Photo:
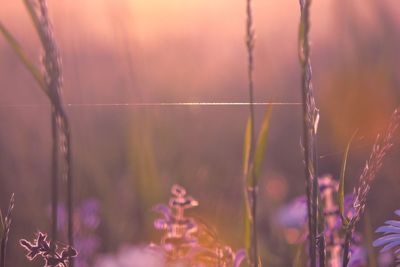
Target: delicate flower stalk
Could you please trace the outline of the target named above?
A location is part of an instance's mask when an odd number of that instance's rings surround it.
[[[216,233],[204,223],[185,214],[186,210],[198,206],[198,202],[191,197],[186,195],[186,190],[182,187],[178,185],[174,185],[171,190],[172,196],[168,205],[162,204],[157,205],[152,209],[161,214],[163,218],[159,218],[154,221],[154,228],[164,231],[160,245],[151,245],[152,248],[157,248],[164,252],[164,256],[167,262],[172,264],[180,262],[189,266],[207,266],[230,267],[239,267],[246,255],[244,250],[240,250],[235,253],[229,246],[223,244],[218,238]]]
[[[334,179],[329,174],[318,178],[319,189],[320,193],[320,213],[322,212],[320,223],[324,223],[324,231],[317,235],[318,249],[318,262],[324,264],[328,267],[342,267],[342,262],[343,246],[345,238],[342,228],[342,220],[337,201],[338,190],[339,186],[338,181]],[[306,196],[298,197],[292,204],[283,208],[278,214],[279,223],[283,226],[290,229],[297,228],[305,228],[307,219]],[[364,249],[361,245],[361,236],[357,233],[351,237],[352,245],[348,249],[358,255],[351,259],[350,266],[354,267],[365,266],[366,262],[366,258],[363,253]],[[352,205],[352,196],[345,196],[344,214],[350,218],[354,212]]]
[[[354,230],[362,216],[366,205],[367,197],[371,187],[371,185],[382,166],[384,158],[392,146],[393,146],[395,134],[400,124],[400,111],[397,107],[392,115],[388,126],[384,132],[378,135],[374,144],[369,158],[366,163],[362,173],[359,179],[358,185],[354,192],[354,199],[353,206],[355,211],[346,229],[346,237],[344,246],[343,267],[348,265],[350,258],[349,251],[350,253],[350,247]]]
[[[321,198],[323,202],[324,206],[325,224],[326,225],[325,230],[326,248],[326,252],[329,256],[329,259],[327,267],[340,267],[341,263],[342,241],[337,228],[341,226],[340,217],[338,213],[339,209],[335,201],[335,194],[337,193],[339,186],[338,182],[330,176],[325,176],[319,179],[319,184],[321,192]]]
[[[360,245],[361,237],[358,233],[353,236],[343,236],[342,226],[343,224],[341,215],[337,201],[338,196],[339,184],[337,180],[333,179],[331,175],[326,175],[319,178],[319,186],[321,197],[321,206],[323,205],[324,220],[325,226],[324,233],[323,235],[326,241],[326,263],[327,267],[342,267],[342,257],[346,238],[351,238],[352,245],[347,249],[359,255],[351,260],[350,266],[355,267],[364,266],[366,262],[366,258],[364,257],[362,252],[364,251],[363,247]],[[345,197],[344,212],[345,216],[348,217],[354,214],[354,208],[349,204],[353,201],[350,195]]]
[[[317,263],[317,237],[321,235],[318,231],[318,181],[316,177],[317,169],[317,156],[316,137],[319,119],[319,112],[316,107],[313,93],[312,78],[312,71],[310,59],[309,33],[310,29],[310,12],[311,0],[300,0],[300,8],[301,14],[299,30],[299,59],[301,67],[301,84],[303,115],[303,138],[305,169],[306,184],[307,206],[308,210],[309,246],[310,263],[312,267],[315,267]],[[323,266],[323,262],[320,262],[320,266]],[[323,253],[321,249],[319,254]],[[320,256],[319,259],[325,258]]]

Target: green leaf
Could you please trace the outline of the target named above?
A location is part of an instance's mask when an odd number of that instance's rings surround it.
[[[270,120],[272,109],[271,104],[267,109],[264,116],[261,127],[258,137],[257,144],[254,154],[254,163],[250,161],[251,142],[252,134],[251,135],[252,122],[250,117],[247,121],[244,138],[243,151],[243,167],[244,187],[245,185],[244,194],[244,233],[245,247],[249,253],[251,243],[251,227],[253,218],[250,209],[249,197],[248,195],[247,186],[250,182],[249,176],[253,171],[257,181],[261,171],[262,162],[264,157],[268,134],[269,130]]]
[[[251,141],[252,137],[251,134],[252,122],[250,117],[247,121],[245,131],[243,147],[243,170],[244,200],[243,206],[244,212],[244,216],[243,220],[244,226],[244,242],[247,253],[250,253],[251,239],[251,227],[252,217],[250,208],[249,197],[248,193],[247,188],[249,181],[248,177],[251,172],[250,168],[250,159]]]
[[[356,130],[351,137],[347,144],[342,161],[341,167],[340,178],[338,197],[339,198],[338,203],[339,201],[339,211],[342,218],[342,222],[343,226],[347,226],[349,223],[349,221],[345,213],[344,208],[344,199],[345,195],[344,190],[345,174],[347,162],[350,146],[358,131],[359,130]]]
[[[243,148],[243,164],[242,162],[243,170],[243,177],[247,178],[249,171],[249,164],[251,145],[251,138],[252,140],[251,133],[251,126],[252,122],[250,117],[247,121],[245,132]]]
[[[0,31],[3,36],[7,42],[11,47],[17,55],[26,68],[32,75],[43,91],[48,95],[48,91],[43,76],[39,70],[28,57],[21,46],[18,42],[13,36],[10,31],[8,31],[6,27],[0,22]]]
[[[254,174],[256,178],[257,181],[259,177],[260,176],[262,163],[266,149],[267,138],[268,136],[269,131],[270,121],[272,110],[272,105],[269,105],[265,113],[262,123],[260,131],[258,137],[257,145],[255,149],[254,164]]]

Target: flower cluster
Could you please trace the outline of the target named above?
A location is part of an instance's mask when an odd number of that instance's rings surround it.
[[[336,202],[339,185],[337,180],[333,179],[331,175],[326,175],[319,178],[319,186],[321,198],[323,202],[325,222],[325,229],[324,234],[326,245],[326,249],[328,260],[328,266],[333,267],[338,267],[342,266],[342,255],[344,244],[344,239],[342,225],[342,220],[337,203]],[[350,267],[366,266],[366,255],[365,250],[361,245],[361,237],[358,233],[354,233],[352,237],[352,241],[350,249],[352,256],[348,265]],[[353,197],[349,195],[345,197],[345,212],[347,217],[351,218],[354,214],[354,209],[352,205],[353,201]]]
[[[324,230],[323,239],[325,243],[327,267],[342,267],[344,242],[345,242],[341,216],[338,208],[337,197],[339,184],[331,175],[326,175],[318,178],[319,189],[321,202],[323,208],[322,213],[324,220]],[[291,204],[285,206],[279,210],[276,217],[279,224],[286,229],[291,229],[290,234],[293,234],[293,229],[300,231],[306,229],[307,215],[307,210],[305,196],[297,197]],[[350,251],[352,255],[348,267],[355,267],[366,266],[367,261],[365,248],[361,246],[362,240],[359,234],[356,231],[352,236]],[[344,210],[347,217],[352,218],[355,212],[353,205],[353,198],[352,194],[345,196]],[[297,233],[294,240],[292,236],[288,241],[292,240],[294,244],[305,241],[304,235]]]
[[[24,247],[29,252],[26,256],[29,260],[33,260],[39,255],[44,258],[46,267],[67,267],[70,257],[77,257],[77,251],[73,247],[69,246],[63,249],[58,254],[56,244],[53,253],[52,248],[49,241],[46,241],[47,235],[39,232],[38,237],[32,243],[24,239],[20,239],[20,245]]]
[[[152,245],[153,248],[161,248],[165,255],[166,261],[199,267],[208,266],[219,266],[224,267],[231,266],[238,267],[245,257],[245,253],[242,249],[236,253],[228,246],[224,245],[219,241],[216,233],[208,226],[191,217],[186,217],[185,210],[198,206],[199,202],[186,194],[186,190],[182,187],[178,185],[174,185],[171,190],[172,196],[168,205],[162,204],[157,205],[152,209],[160,214],[164,217],[155,220],[154,225],[156,229],[164,231],[160,246]]]

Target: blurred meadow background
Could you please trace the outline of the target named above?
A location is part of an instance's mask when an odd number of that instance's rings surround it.
[[[137,103],[207,102],[248,102],[245,39],[245,2],[235,0],[202,1],[198,0],[84,0],[80,1],[52,0],[48,4],[63,63],[64,83],[63,96],[71,123],[75,204],[77,212],[87,204],[91,205],[95,227],[88,229],[78,223],[78,231],[94,237],[95,248],[88,263],[93,264],[98,256],[117,252],[123,247],[136,246],[159,241],[160,233],[153,229],[153,220],[158,216],[151,211],[154,204],[168,201],[171,185],[181,184],[200,204],[192,213],[214,226],[222,240],[236,249],[243,247],[242,168],[242,154],[244,133],[248,112],[248,106],[135,106],[118,104]],[[400,104],[400,7],[395,0],[314,0],[311,12],[311,41],[314,89],[321,117],[318,142],[320,175],[329,174],[338,178],[344,149],[354,130],[360,129],[350,152],[346,189],[351,194],[378,131],[385,127],[394,108]],[[260,251],[270,266],[290,266],[294,254],[290,249],[291,236],[276,221],[276,214],[281,207],[304,193],[303,159],[300,144],[302,130],[301,115],[300,75],[297,50],[299,11],[298,1],[276,0],[255,0],[254,7],[256,37],[255,56],[255,102],[278,102],[284,104],[273,106],[268,143],[259,186],[258,226]],[[50,227],[50,161],[51,157],[50,112],[48,101],[5,41],[0,40],[0,207],[5,210],[14,191],[16,201],[9,244],[8,266],[26,266],[25,251],[17,244],[19,239],[32,236],[38,230],[47,231]],[[374,229],[400,207],[399,148],[396,144],[372,188],[368,204],[368,212]],[[40,44],[21,1],[0,0],[0,18],[20,41],[30,56],[39,62]],[[256,121],[261,121],[266,106],[257,106]]]

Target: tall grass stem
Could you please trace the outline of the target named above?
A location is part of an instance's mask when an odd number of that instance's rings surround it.
[[[319,253],[320,266],[324,265],[324,258],[321,254],[325,253],[322,242],[317,243],[317,237],[321,235],[318,230],[319,223],[318,222],[318,192],[317,167],[317,142],[316,137],[319,119],[319,112],[316,107],[313,93],[312,80],[312,71],[310,59],[309,33],[310,31],[310,14],[311,0],[300,0],[300,8],[301,14],[299,30],[299,59],[301,67],[301,82],[303,126],[303,138],[305,169],[307,204],[308,217],[309,239],[309,251],[310,263],[312,267],[317,266],[317,244],[320,248]]]
[[[394,142],[395,134],[400,125],[400,108],[396,108],[391,117],[389,124],[383,133],[378,135],[374,144],[369,158],[366,162],[365,166],[360,176],[358,185],[354,192],[353,197],[354,199],[353,204],[354,210],[355,208],[354,214],[349,223],[345,229],[346,237],[344,245],[343,262],[343,267],[347,267],[351,256],[349,255],[353,232],[358,224],[365,210],[367,199],[372,183],[375,179],[377,174],[383,165],[383,161],[386,155],[393,146]]]
[[[255,122],[254,101],[254,81],[253,77],[254,63],[254,34],[253,23],[252,0],[246,0],[246,33],[247,63],[248,88],[249,96],[250,129],[251,140],[249,156],[250,180],[250,186],[246,183],[247,188],[245,189],[249,192],[251,219],[251,236],[249,256],[251,266],[257,267],[259,263],[257,237],[257,222],[256,224],[257,216],[257,183],[254,165],[255,141],[256,143],[254,126]]]

